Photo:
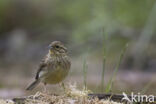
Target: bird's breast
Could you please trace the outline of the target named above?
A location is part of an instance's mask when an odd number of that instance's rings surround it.
[[[50,63],[49,64],[47,68],[48,68],[48,72],[45,79],[44,78],[44,82],[48,83],[49,84],[55,84],[60,82],[65,79],[65,78],[68,74],[70,68],[70,64],[69,60],[63,59],[59,60],[61,61],[55,61],[54,63],[54,61]]]
[[[45,82],[49,84],[55,84],[61,82],[67,75],[69,70],[66,70],[61,67],[58,66],[55,70],[51,71],[49,71],[47,77],[45,78]]]

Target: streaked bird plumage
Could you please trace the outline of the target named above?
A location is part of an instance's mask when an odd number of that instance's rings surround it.
[[[27,90],[31,90],[37,86],[40,82],[43,82],[45,84],[56,84],[64,80],[66,76],[67,76],[70,69],[71,63],[69,58],[67,54],[67,48],[59,41],[55,41],[53,42],[49,45],[49,49],[50,48],[48,53],[41,63],[40,64],[39,68],[36,74],[35,80],[27,89]]]

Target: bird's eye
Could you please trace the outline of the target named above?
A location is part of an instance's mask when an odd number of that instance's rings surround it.
[[[60,47],[56,45],[55,47],[58,48]]]

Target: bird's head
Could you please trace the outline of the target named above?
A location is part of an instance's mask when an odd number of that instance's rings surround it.
[[[50,54],[62,54],[67,52],[67,48],[59,41],[53,41],[49,46],[50,49],[49,50]]]

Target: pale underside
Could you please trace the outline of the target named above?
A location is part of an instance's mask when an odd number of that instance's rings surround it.
[[[50,84],[56,84],[64,80],[67,75],[68,75],[69,69],[64,69],[58,66],[56,69],[50,72],[48,72],[46,76],[43,80],[43,82]]]
[[[68,74],[70,67],[70,62],[68,57],[66,56],[64,57],[63,58],[56,61],[56,59],[54,59],[54,57],[50,59],[48,59],[48,63],[50,63],[39,73],[39,77],[43,83],[52,84],[56,84],[64,80],[65,78]]]

